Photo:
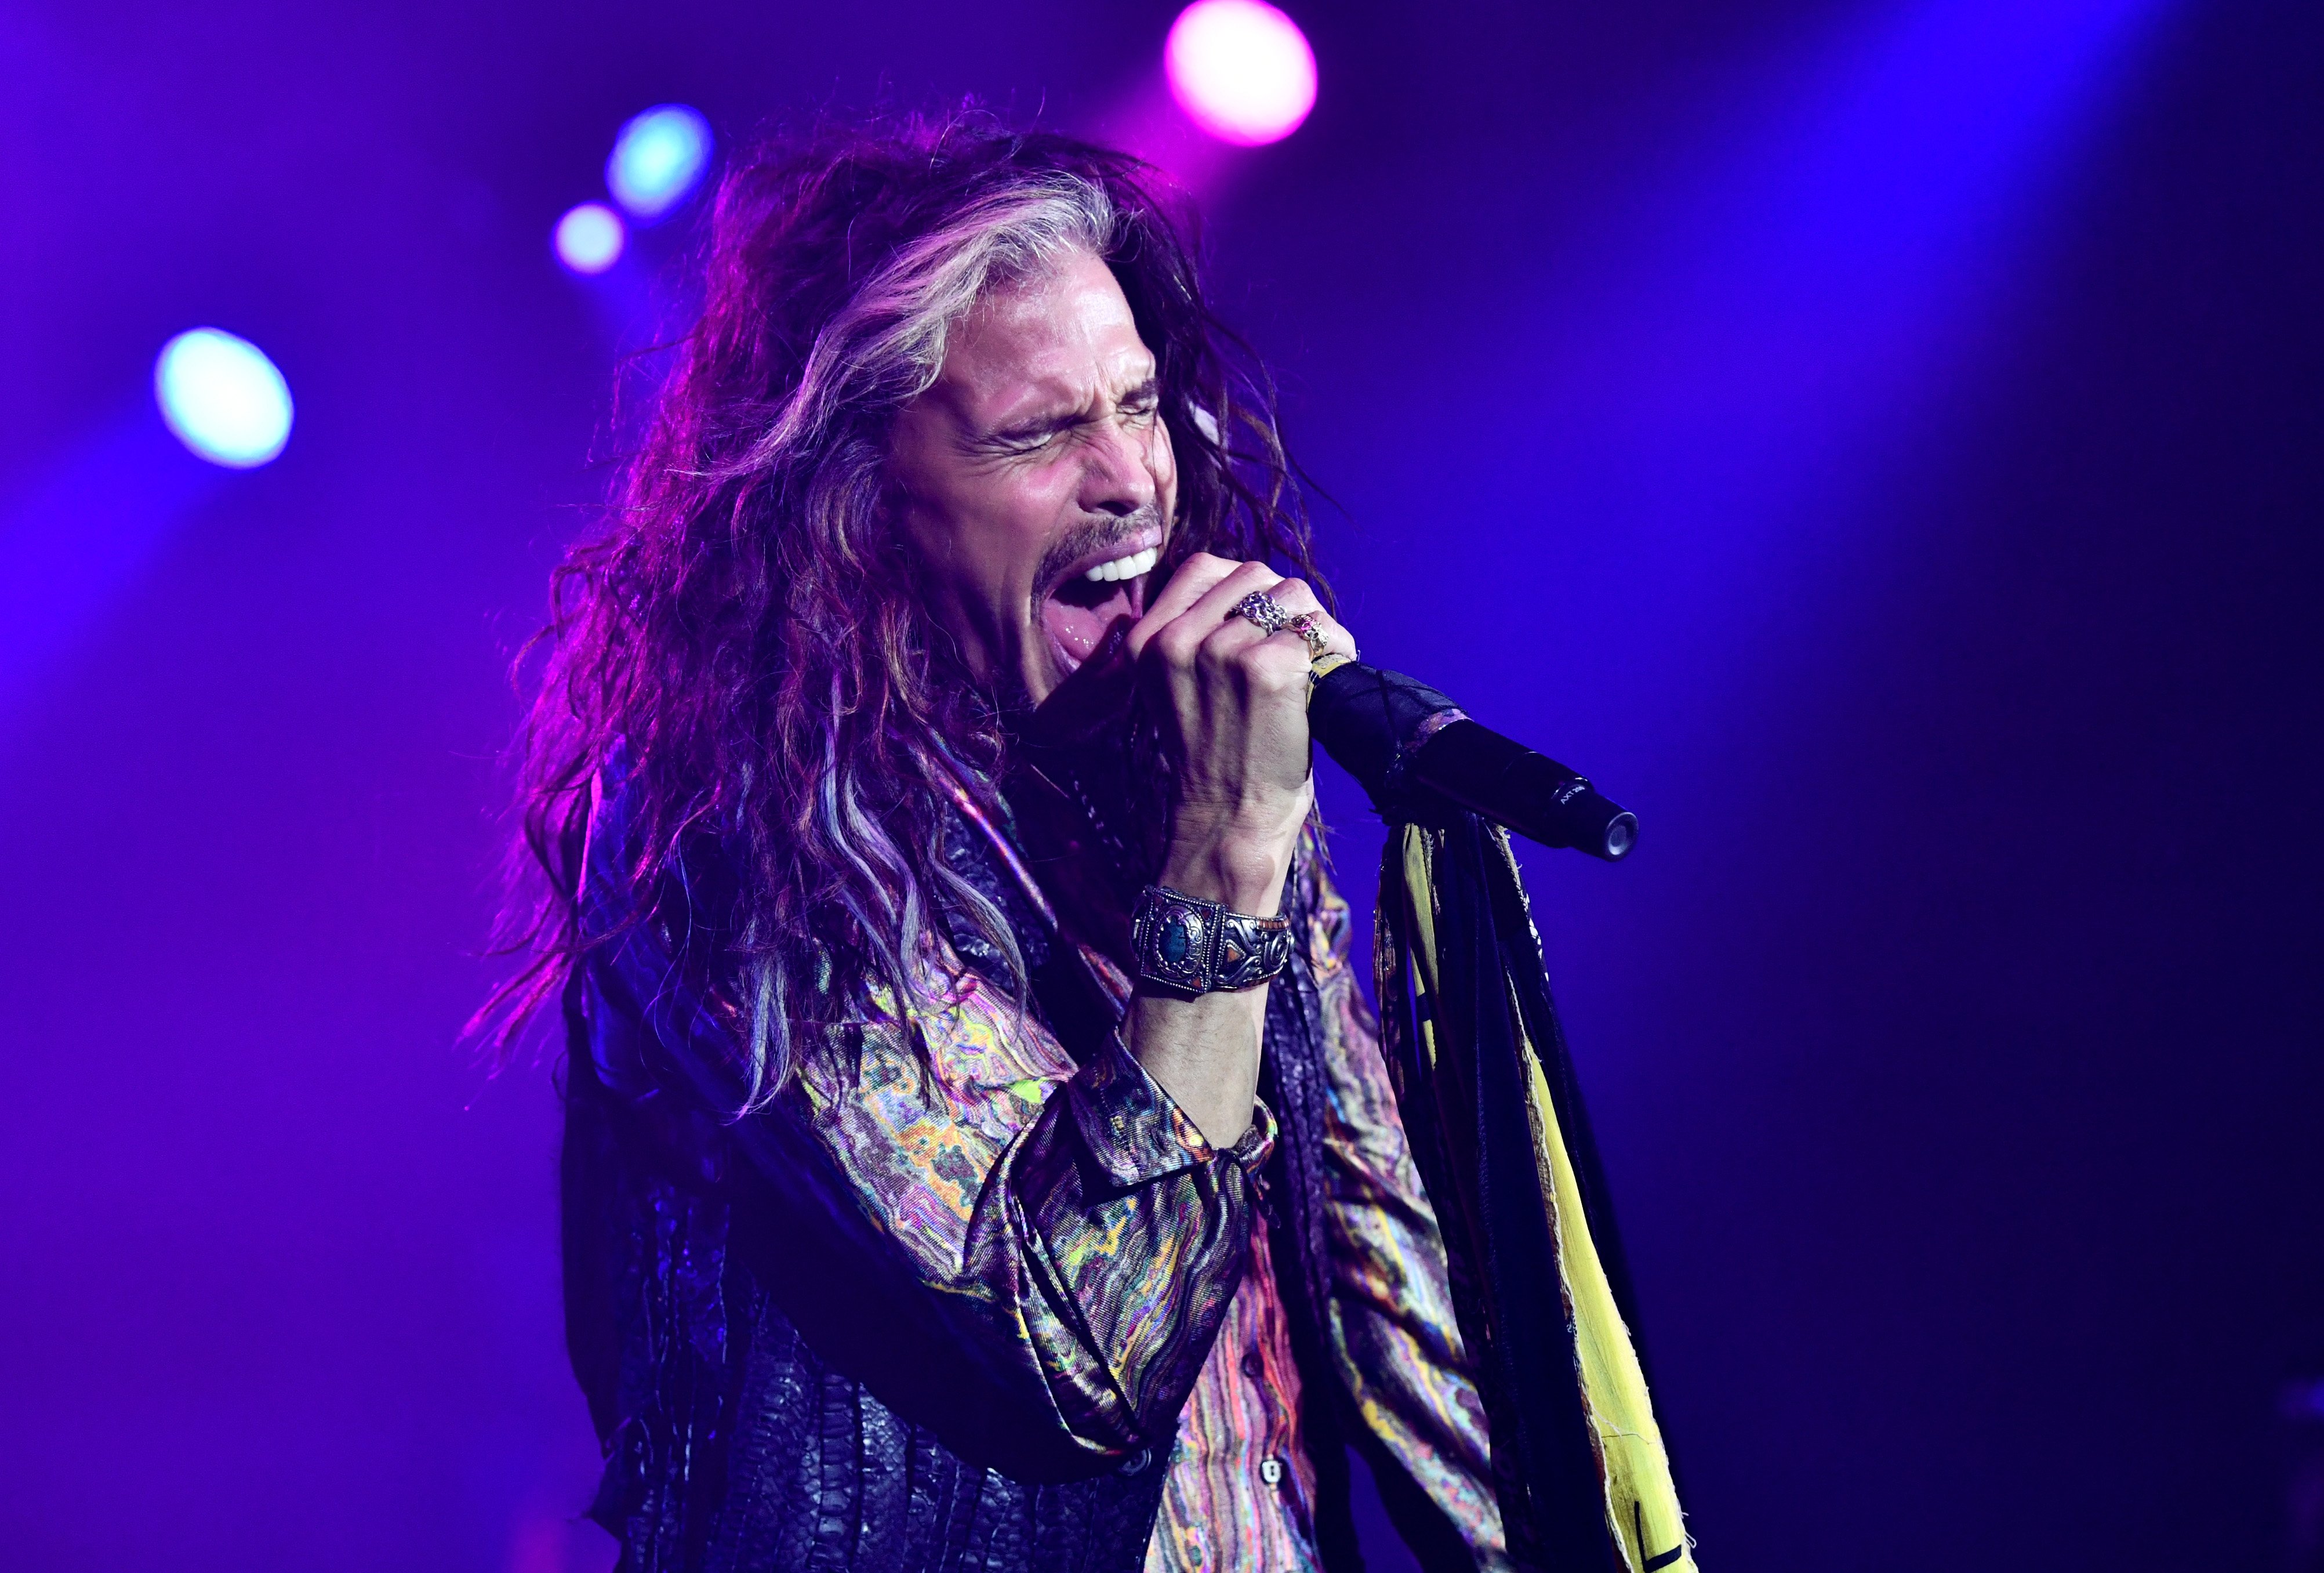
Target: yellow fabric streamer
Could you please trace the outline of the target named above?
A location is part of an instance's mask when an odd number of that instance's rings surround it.
[[[1535,1171],[1554,1235],[1564,1325],[1528,1308],[1493,1307],[1500,1335],[1569,1341],[1602,1488],[1608,1531],[1629,1573],[1694,1573],[1695,1566],[1665,1448],[1630,1330],[1620,1313],[1583,1205],[1581,1182],[1563,1130],[1539,1049],[1527,1032],[1513,990],[1504,995],[1509,1025],[1524,1064]],[[1456,1107],[1478,1083],[1474,1045],[1448,1041],[1445,1012],[1434,1006],[1443,995],[1436,860],[1443,831],[1407,824],[1399,828],[1405,912],[1416,1009],[1418,1069]],[[1473,1212],[1475,1197],[1438,1198],[1438,1211],[1450,1235],[1455,1209]],[[1492,841],[1513,884],[1518,876],[1504,834],[1492,830]],[[1539,948],[1526,914],[1526,938]]]

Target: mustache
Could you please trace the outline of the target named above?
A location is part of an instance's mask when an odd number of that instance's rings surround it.
[[[1093,554],[1136,540],[1139,536],[1160,530],[1163,522],[1157,504],[1150,502],[1126,514],[1094,521],[1069,532],[1046,551],[1034,579],[1038,597],[1051,595],[1074,565]]]

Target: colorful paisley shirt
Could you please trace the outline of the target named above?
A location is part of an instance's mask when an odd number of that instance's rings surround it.
[[[949,1346],[970,1406],[987,1405],[992,1433],[1040,1431],[1048,1457],[1108,1467],[1175,1434],[1148,1573],[1275,1573],[1315,1568],[1316,1468],[1302,1433],[1300,1377],[1273,1266],[1259,1179],[1276,1136],[1264,1103],[1235,1150],[1216,1151],[1115,1038],[1079,1065],[1039,1018],[939,942],[911,1006],[873,989],[859,1019],[825,1031],[803,1049],[781,1121],[746,1120],[733,1129],[746,1152],[770,1131],[753,1167],[776,1181],[777,1213],[866,1217],[910,1266],[912,1331],[890,1329],[898,1281],[840,1290],[870,1311],[866,1331],[899,1366],[928,1364],[920,1345]],[[1327,1037],[1324,1204],[1330,1286],[1322,1318],[1329,1358],[1362,1424],[1457,1534],[1478,1568],[1507,1568],[1481,1408],[1455,1319],[1443,1246],[1398,1119],[1375,1025],[1350,962],[1351,921],[1311,839],[1294,868]],[[699,1043],[734,1032],[733,1007],[656,979],[680,976],[650,957],[630,967],[627,942],[592,974],[592,1008],[641,1022],[639,1055],[606,1054],[595,1069],[606,1085],[648,1103],[676,1090],[733,1106],[709,1051],[688,1055],[676,1089],[647,1043]],[[1043,914],[1048,906],[1007,839],[971,807],[969,815]],[[1084,948],[1090,969],[1120,1004],[1131,985],[1111,960]],[[819,1191],[835,1180],[853,1194],[852,1208]]]
[[[1018,1152],[1045,1108],[1078,1078],[1136,1078],[1161,1129],[1129,1143],[1175,1145],[1196,1163],[1214,1157],[1200,1133],[1127,1055],[1080,1069],[1056,1039],[968,967],[954,967],[935,1011],[912,1014],[908,1032],[873,1032],[807,1058],[797,1084],[812,1122],[849,1178],[931,1277],[945,1282],[982,1273],[1001,1289],[1039,1271],[1014,1256],[1035,1243],[997,1219],[1046,1209]],[[1351,918],[1310,846],[1299,863],[1316,917],[1307,939],[1332,1039],[1326,1152],[1333,1298],[1326,1312],[1332,1355],[1364,1421],[1489,1568],[1503,1559],[1481,1411],[1455,1321],[1441,1242],[1409,1152],[1373,1023],[1351,965]],[[1148,1573],[1312,1568],[1314,1471],[1300,1436],[1297,1376],[1263,1225],[1250,1229],[1248,1259],[1185,1404]],[[1079,1241],[1058,1264],[1097,1315],[1025,1318],[1021,1325],[1069,1430],[1096,1442],[1120,1435],[1120,1393],[1140,1384],[1127,1374],[1167,1360],[1172,1346],[1159,1318],[1127,1313],[1130,1306],[1161,1310],[1206,1230],[1155,1214],[1125,1218],[1102,1237]],[[1263,1108],[1234,1161],[1253,1173],[1264,1163],[1272,1124]],[[1130,985],[1103,956],[1084,954],[1123,1001]]]

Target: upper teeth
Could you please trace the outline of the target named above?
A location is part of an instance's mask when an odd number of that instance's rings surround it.
[[[1102,563],[1086,570],[1084,578],[1091,582],[1104,582],[1135,578],[1148,572],[1158,560],[1159,550],[1156,546]]]

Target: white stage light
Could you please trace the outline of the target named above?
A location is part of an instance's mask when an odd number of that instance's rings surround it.
[[[1308,42],[1290,16],[1262,0],[1199,0],[1181,13],[1167,36],[1165,51],[1166,72],[1174,97],[1191,119],[1212,136],[1239,145],[1259,145],[1280,140],[1296,129],[1311,111],[1316,97],[1316,67]]]
[[[709,165],[712,144],[709,125],[697,111],[682,105],[663,105],[645,111],[628,121],[618,135],[604,172],[608,190],[621,207],[641,220],[650,222],[669,213],[699,184]]]
[[[604,203],[586,202],[571,208],[559,220],[553,234],[556,254],[567,268],[580,274],[603,273],[619,259],[625,245],[625,231],[621,217]]]
[[[249,341],[218,329],[204,328],[180,333],[167,342],[157,359],[154,375],[156,398],[167,427],[197,456],[224,467],[248,468],[266,464],[283,451],[293,423],[293,406],[285,379],[264,354]]]

